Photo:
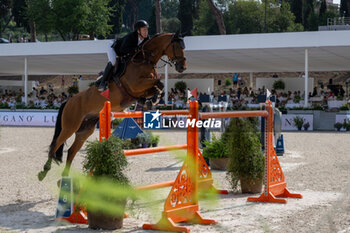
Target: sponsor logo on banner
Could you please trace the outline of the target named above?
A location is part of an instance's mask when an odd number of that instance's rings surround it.
[[[282,130],[288,131],[289,130],[298,130],[294,123],[294,121],[293,119],[297,116],[298,116],[304,119],[304,124],[309,123],[310,127],[309,126],[308,131],[312,131],[313,129],[313,115],[297,114],[283,114],[282,117]],[[304,127],[301,129],[304,130]]]
[[[0,112],[0,125],[5,126],[55,126],[56,121],[58,112]]]

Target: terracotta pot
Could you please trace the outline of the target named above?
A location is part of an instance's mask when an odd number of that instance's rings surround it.
[[[241,187],[242,193],[261,193],[262,191],[263,184],[262,179],[258,179],[253,182],[252,181],[251,179],[244,178],[240,178]]]
[[[122,228],[124,216],[118,216],[118,217],[107,215],[103,213],[99,212],[93,212],[87,211],[88,220],[89,226],[89,228],[94,229],[113,230]],[[125,210],[126,201],[125,201],[119,205],[121,205],[121,207],[124,203],[124,208]]]
[[[229,158],[211,158],[209,159],[210,163],[210,168],[214,170],[227,170],[230,160]]]

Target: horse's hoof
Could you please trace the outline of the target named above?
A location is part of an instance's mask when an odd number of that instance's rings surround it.
[[[46,177],[47,171],[48,170],[39,172],[37,176],[38,176],[38,180],[41,181]]]

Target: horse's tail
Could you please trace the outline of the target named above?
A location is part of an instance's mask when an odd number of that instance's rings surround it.
[[[55,126],[55,130],[52,142],[51,141],[50,148],[49,157],[52,157],[61,162],[62,162],[63,152],[64,143],[58,148],[56,152],[52,151],[56,145],[56,141],[62,130],[62,116],[63,110],[67,102],[64,102],[61,106],[59,110]],[[55,156],[53,156],[53,153],[55,153]]]
[[[46,176],[46,175],[51,168],[51,166],[53,159],[57,160],[62,161],[63,152],[64,142],[55,153],[53,150],[56,145],[56,141],[61,132],[62,128],[62,126],[61,122],[63,110],[66,104],[66,102],[62,104],[59,110],[55,126],[55,131],[53,139],[50,145],[49,154],[49,156],[47,161],[44,166],[43,170],[39,172],[37,176],[38,176],[39,181],[42,181]]]

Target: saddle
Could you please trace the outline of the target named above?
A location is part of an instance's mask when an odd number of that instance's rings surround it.
[[[112,79],[109,80],[109,82],[113,81],[118,82],[118,81],[124,74],[126,70],[126,68],[129,63],[131,59],[130,58],[122,57],[118,57],[117,60],[117,66],[114,68],[112,76]]]

